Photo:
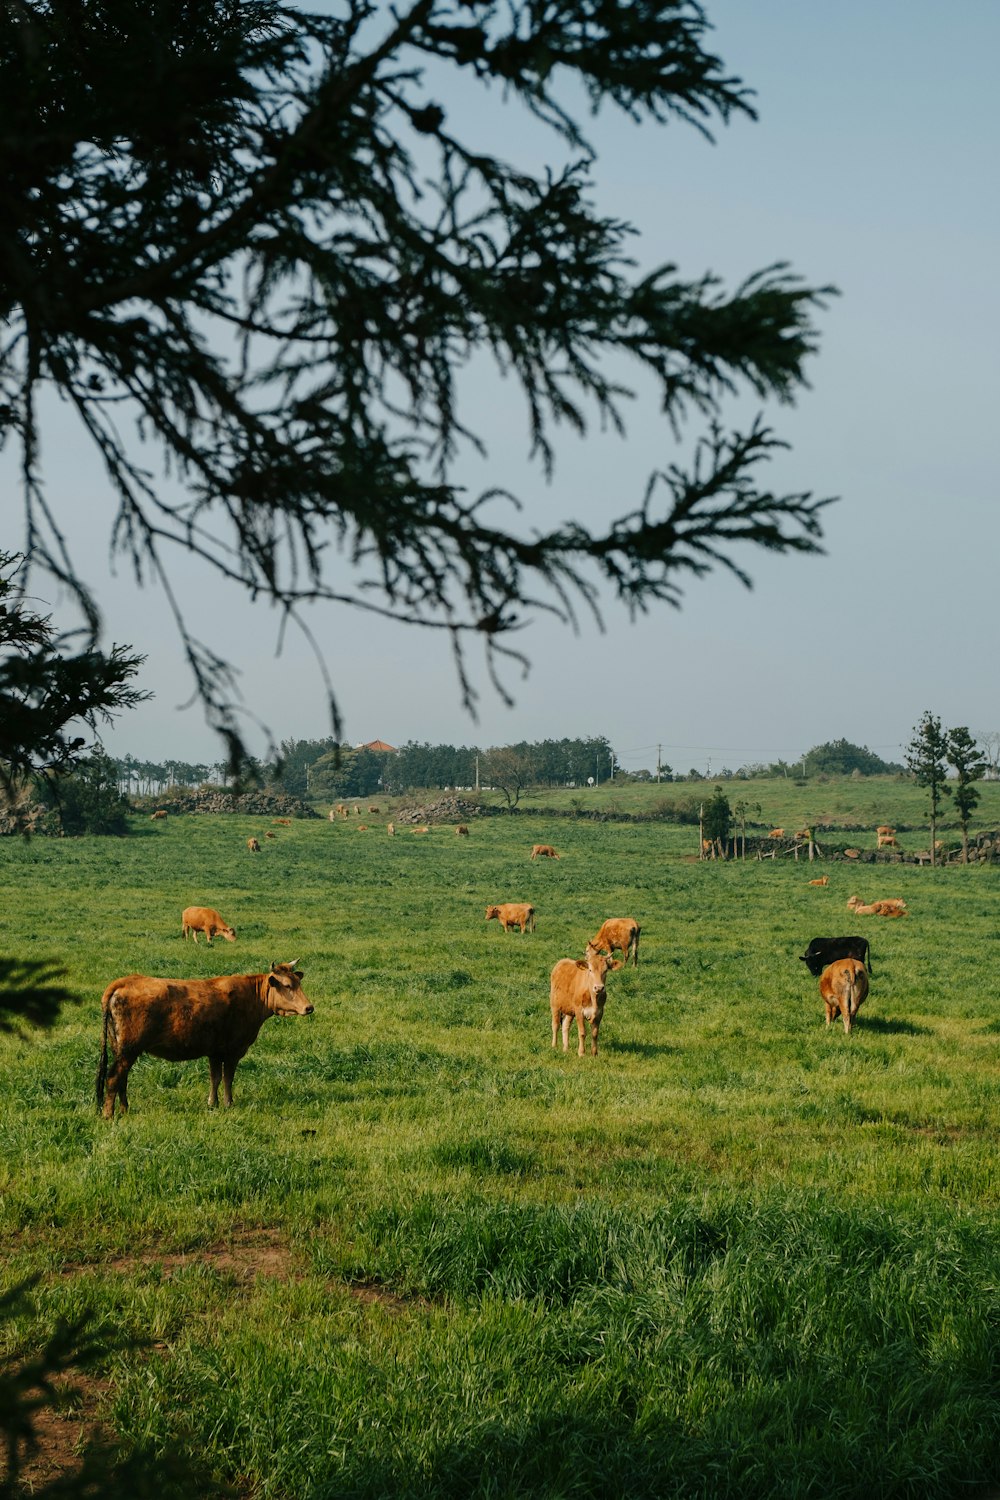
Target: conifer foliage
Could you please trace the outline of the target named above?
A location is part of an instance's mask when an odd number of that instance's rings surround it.
[[[61,521],[77,497],[51,492],[45,480],[47,389],[74,413],[99,452],[117,502],[112,543],[169,593],[198,689],[217,728],[237,746],[234,678],[212,648],[191,635],[172,585],[179,547],[295,618],[306,601],[335,599],[451,633],[466,701],[473,701],[464,644],[482,642],[491,674],[527,610],[546,606],[569,618],[600,581],[632,610],[679,598],[681,580],[721,564],[747,580],[740,543],[788,553],[818,550],[822,500],[767,489],[760,468],[781,443],[760,415],[728,432],[721,404],[734,391],[789,402],[801,388],[823,293],[780,265],[751,273],[732,291],[707,274],[685,281],[670,264],[636,275],[626,257],[631,227],[601,214],[595,202],[596,154],[576,115],[613,106],[652,128],[683,121],[701,130],[753,112],[750,92],[707,47],[709,22],[695,0],[539,4],[523,0],[415,0],[398,8],[341,0],[316,15],[268,1],[20,0],[0,15],[3,165],[0,169],[0,426],[19,443],[27,523],[25,551],[74,589],[94,630],[100,606],[77,574]],[[581,432],[595,421],[623,430],[628,366],[657,385],[666,454],[642,495],[604,497],[602,524],[552,523],[517,496],[463,491],[456,472],[464,453],[483,450],[462,377],[475,356],[488,357],[521,391],[534,458],[551,473],[560,424]],[[494,152],[448,104],[449,80],[534,117],[553,143],[548,166],[506,162],[513,136],[499,129]],[[706,424],[690,460],[674,459],[680,423],[693,414]]]

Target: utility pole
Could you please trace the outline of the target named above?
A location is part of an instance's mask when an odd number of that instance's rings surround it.
[[[661,779],[662,749],[662,744],[657,744],[656,782],[659,783]]]
[[[475,758],[475,786],[477,793],[480,789],[479,755],[477,751]]]

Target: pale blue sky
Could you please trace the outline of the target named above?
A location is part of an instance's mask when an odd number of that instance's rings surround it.
[[[770,410],[771,425],[793,445],[773,466],[773,486],[842,497],[827,513],[825,558],[739,557],[756,582],[751,593],[724,572],[688,587],[682,612],[662,607],[633,626],[612,600],[601,601],[608,632],[601,635],[583,614],[579,635],[543,617],[516,642],[532,658],[531,676],[507,675],[516,708],[506,709],[473,660],[482,694],[478,724],[464,714],[446,641],[328,606],[309,617],[332,672],[349,738],[489,744],[591,733],[607,733],[626,767],[653,766],[658,742],[667,761],[682,770],[795,757],[816,743],[844,736],[897,759],[924,709],[977,732],[1000,728],[994,664],[1000,524],[996,414],[1000,392],[996,87],[1000,10],[994,0],[967,0],[947,8],[921,0],[823,6],[796,0],[707,0],[716,48],[729,69],[757,90],[758,123],[737,120],[710,145],[688,127],[635,127],[607,116],[593,123],[598,204],[643,231],[634,249],[644,265],[674,260],[687,277],[714,270],[729,283],[781,259],[812,284],[835,283],[842,293],[820,316],[821,348],[797,408]],[[105,738],[111,752],[211,760],[217,748],[196,707],[177,711],[191,691],[165,609],[152,588],[137,594],[123,567],[109,584],[104,563],[111,505],[102,476],[59,413],[49,427],[44,454],[53,504],[73,514],[70,530],[105,610],[108,636],[150,654],[143,681],[157,696]],[[600,434],[563,441],[551,486],[525,468],[526,426],[512,390],[470,379],[471,417],[491,442],[489,464],[468,476],[518,488],[540,526],[573,516],[619,515],[639,501],[648,471],[670,460],[674,443],[650,403],[637,402],[627,442]],[[200,632],[239,665],[248,706],[282,738],[326,735],[321,680],[309,652],[293,633],[278,658],[276,615],[219,589],[178,556],[174,577]],[[529,131],[505,121],[504,150],[511,159],[535,146]],[[11,487],[9,544],[18,545],[18,499]]]

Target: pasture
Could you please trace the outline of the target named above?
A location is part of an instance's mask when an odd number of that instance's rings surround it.
[[[535,819],[530,812],[425,834],[298,821],[252,856],[245,844],[267,821],[228,817],[136,819],[132,838],[0,842],[0,951],[60,963],[78,995],[51,1031],[0,1037],[0,1291],[34,1274],[33,1312],[7,1329],[15,1348],[32,1348],[63,1318],[84,1316],[112,1344],[88,1397],[120,1452],[158,1467],[157,1495],[322,1496],[987,1496],[1000,1474],[1000,1243],[997,1236],[1000,1019],[996,982],[1000,869],[686,863],[690,829]],[[316,1014],[268,1022],[236,1073],[233,1110],[207,1111],[208,1063],[141,1059],[131,1073],[129,1118],[102,1123],[94,1107],[101,990],[128,972],[191,977],[258,970],[296,958]],[[599,1058],[551,1050],[547,974],[557,958],[578,955],[605,917],[628,915],[643,925],[639,966],[610,974]],[[798,958],[810,937],[850,932],[870,937],[874,980],[851,1037],[825,1024],[817,983]],[[180,911],[191,903],[215,906],[238,931],[236,944],[183,941]],[[483,911],[494,901],[532,901],[538,931],[506,934]],[[905,897],[911,915],[895,922],[847,913],[851,894]],[[552,841],[562,858],[530,862],[531,843]]]

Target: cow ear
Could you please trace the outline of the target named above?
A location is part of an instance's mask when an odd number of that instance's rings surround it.
[[[294,972],[294,976],[299,982],[303,977],[303,971],[295,970]]]

